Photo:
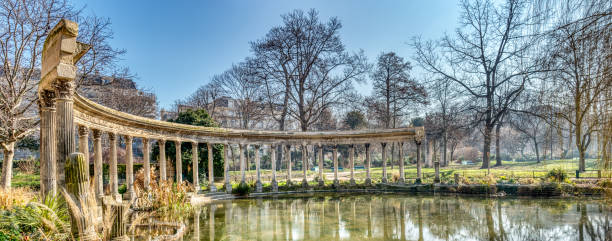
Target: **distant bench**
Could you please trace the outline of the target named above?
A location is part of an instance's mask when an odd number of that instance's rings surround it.
[[[365,167],[363,166],[355,166],[354,169],[357,170],[365,170]]]

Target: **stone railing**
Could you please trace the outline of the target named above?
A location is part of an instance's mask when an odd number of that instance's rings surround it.
[[[349,164],[351,175],[351,183],[354,183],[354,149],[356,145],[365,145],[365,167],[367,175],[366,183],[371,183],[370,171],[371,153],[371,145],[376,144],[382,146],[383,170],[383,182],[386,182],[387,148],[390,143],[398,143],[400,152],[399,157],[403,157],[401,145],[406,142],[415,142],[418,154],[424,134],[423,127],[377,130],[314,132],[262,131],[202,127],[173,123],[150,119],[121,112],[105,107],[74,93],[75,64],[89,47],[77,42],[78,24],[63,19],[51,32],[45,43],[43,53],[41,82],[39,88],[41,127],[41,192],[46,193],[51,192],[56,193],[57,185],[64,185],[64,165],[70,153],[77,151],[75,138],[78,130],[78,151],[89,157],[89,135],[93,136],[93,151],[95,195],[100,198],[104,196],[102,175],[103,170],[102,139],[106,135],[110,144],[109,177],[110,193],[106,194],[118,198],[117,149],[117,138],[123,135],[126,145],[126,173],[127,195],[134,195],[133,144],[134,138],[141,138],[143,145],[142,149],[145,173],[150,173],[150,152],[152,141],[163,147],[167,141],[175,142],[177,147],[175,160],[182,160],[180,147],[182,143],[192,143],[192,170],[199,170],[200,161],[197,154],[199,143],[206,143],[208,149],[207,166],[209,183],[214,181],[212,150],[214,144],[223,144],[226,158],[230,146],[238,146],[240,153],[240,168],[241,182],[245,181],[245,158],[244,151],[252,146],[255,150],[255,158],[257,178],[256,191],[261,191],[262,187],[260,169],[260,149],[270,151],[273,189],[277,191],[276,178],[276,148],[281,146],[283,161],[287,163],[287,180],[291,181],[291,169],[290,146],[302,148],[304,164],[309,160],[309,147],[318,146],[318,153],[312,157],[317,158],[319,167],[323,167],[323,146],[331,146],[333,151],[334,183],[338,184],[338,145],[350,145]],[[159,163],[160,180],[167,179],[165,148],[160,148]],[[231,191],[228,161],[224,161],[224,179],[226,191]],[[180,161],[175,163],[176,181],[182,182],[183,168]],[[193,185],[196,190],[200,190],[198,171],[193,171]],[[403,161],[400,161],[400,181],[404,181]],[[302,184],[307,185],[306,168],[303,164],[304,179]],[[421,161],[417,153],[417,168],[420,175]],[[319,168],[319,180],[323,180],[323,168]],[[150,184],[149,175],[145,175],[145,187]],[[209,191],[215,192],[215,185],[210,185]]]

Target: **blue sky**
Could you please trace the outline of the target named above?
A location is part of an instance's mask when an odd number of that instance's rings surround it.
[[[189,95],[200,86],[207,83],[213,75],[220,73],[250,55],[249,42],[262,38],[269,29],[282,23],[280,15],[287,13],[295,9],[318,9],[322,21],[334,16],[338,17],[343,25],[340,35],[348,51],[357,51],[362,48],[372,63],[382,51],[394,51],[406,58],[412,57],[412,51],[407,44],[412,37],[419,35],[426,39],[439,38],[446,32],[452,32],[456,26],[459,15],[458,3],[450,0],[406,1],[379,0],[375,1],[352,0],[318,1],[293,1],[289,0],[267,1],[239,1],[235,0],[219,1],[147,1],[115,0],[93,1],[78,0],[74,4],[79,7],[86,6],[85,14],[110,18],[115,37],[111,42],[112,46],[128,50],[120,64],[129,67],[138,77],[137,81],[138,85],[152,90],[158,97],[160,107],[169,108],[176,100]],[[360,93],[368,95],[371,91],[371,84],[356,85]]]

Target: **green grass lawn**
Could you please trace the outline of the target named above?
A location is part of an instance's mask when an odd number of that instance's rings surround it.
[[[34,189],[39,189],[40,185],[40,175],[38,174],[29,174],[17,172],[14,172],[14,174],[12,180],[12,187],[28,187]]]

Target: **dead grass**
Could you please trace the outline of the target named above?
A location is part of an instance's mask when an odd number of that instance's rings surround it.
[[[29,188],[23,187],[17,188],[0,189],[0,210],[4,210],[13,208],[15,206],[24,206],[29,202],[35,197],[35,193]]]

